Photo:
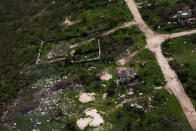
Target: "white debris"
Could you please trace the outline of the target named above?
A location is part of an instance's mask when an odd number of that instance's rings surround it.
[[[62,79],[68,79],[68,77],[67,76],[63,76]]]
[[[101,86],[106,87],[106,85],[104,84],[100,84]]]
[[[71,51],[71,56],[75,56],[74,55],[76,51],[74,50]]]
[[[100,79],[106,81],[111,79],[112,77],[112,75],[106,72],[105,72],[101,75]]]
[[[52,1],[52,5],[56,4],[56,2],[54,1]]]
[[[154,87],[155,90],[161,90],[163,88],[161,87]]]
[[[143,93],[139,93],[139,96],[143,95]]]
[[[93,69],[96,69],[96,67],[89,67],[88,69],[89,71]]]
[[[80,93],[79,100],[80,102],[85,103],[92,101],[96,100],[95,99],[94,95],[96,94],[94,93]]]
[[[32,129],[32,131],[41,131],[38,129]]]
[[[151,6],[150,2],[149,4],[146,5]]]
[[[42,122],[37,122],[37,125],[40,125],[41,123]]]
[[[133,95],[134,93],[133,89],[130,89],[128,93],[127,91],[127,95]]]
[[[46,113],[45,112],[41,112],[41,115],[45,115]]]
[[[35,86],[30,87],[33,89],[34,89],[38,88]]]
[[[130,105],[133,107],[140,108],[140,109],[144,107],[135,103]]]
[[[189,15],[189,13],[188,12],[184,12],[180,14],[183,16]]]
[[[88,116],[90,117],[78,119],[76,123],[78,127],[82,130],[84,130],[88,125],[92,127],[97,127],[101,125],[104,121],[102,117],[100,117],[102,116],[98,114],[96,109],[87,109],[83,112]]]
[[[106,99],[107,95],[107,93],[104,93],[102,97],[102,99]]]
[[[67,17],[64,22],[64,24],[68,25],[69,26],[73,25],[73,21],[72,23]]]
[[[148,99],[151,103],[152,100],[151,97],[148,97]]]
[[[125,98],[125,94],[124,94],[119,97],[121,98]]]

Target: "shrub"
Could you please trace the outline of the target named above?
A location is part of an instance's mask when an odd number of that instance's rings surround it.
[[[77,130],[76,123],[75,125],[76,121],[73,119],[69,118],[65,123],[65,126],[63,130],[68,131],[76,131]]]
[[[111,97],[115,95],[115,90],[117,87],[116,83],[111,80],[110,80],[108,84],[106,92],[108,97]]]

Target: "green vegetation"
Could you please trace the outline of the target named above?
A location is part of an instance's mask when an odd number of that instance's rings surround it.
[[[93,41],[85,45],[80,46],[76,48],[75,52],[72,58],[74,61],[85,60],[89,59],[98,58],[99,52],[99,50],[97,40]]]
[[[178,12],[179,11],[186,11],[188,10],[184,10],[188,7],[192,12],[192,18],[196,18],[196,8],[194,5],[196,4],[194,0],[146,0],[135,0],[135,1],[144,3],[140,6],[143,7],[139,9],[141,13],[142,17],[152,29],[156,30],[155,31],[168,33],[169,32],[177,32],[185,30],[189,30],[192,28],[196,28],[196,22],[190,22],[190,20],[186,19],[177,18],[173,18]],[[160,25],[160,29],[159,27]]]
[[[165,56],[173,58],[174,59],[169,62],[171,66],[176,72],[180,80],[181,81],[186,92],[192,99],[195,106],[196,107],[195,103],[196,99],[196,76],[196,36],[194,35],[190,35],[192,36],[186,36],[169,40],[163,43],[162,48],[163,52],[165,55]]]
[[[87,0],[80,1],[76,0],[61,0],[55,1],[55,3],[51,0],[47,1],[21,0],[16,1],[6,0],[2,0],[0,8],[0,62],[0,75],[1,73],[0,81],[0,102],[4,102],[9,100],[9,99],[17,96],[17,92],[21,89],[26,89],[28,85],[33,82],[29,78],[25,72],[29,72],[29,66],[35,63],[41,40],[45,40],[65,37],[68,36],[78,35],[81,37],[74,39],[73,37],[70,41],[73,43],[87,39],[91,37],[97,36],[97,31],[101,32],[112,28],[117,25],[131,20],[132,16],[123,0],[115,0],[109,1],[103,0],[99,1]],[[67,18],[73,22],[78,21],[77,23],[69,27],[62,22]],[[87,35],[90,33],[92,35]]]
[[[121,30],[114,32],[114,33],[102,38],[101,41],[102,54],[101,57],[103,61],[107,62],[111,61],[112,63],[115,59],[117,53],[118,54],[120,55],[128,51],[125,50],[129,50],[133,52],[138,49],[144,47],[146,44],[145,37],[143,33],[141,33],[137,27],[133,27],[133,28],[130,29],[130,28],[121,29]]]
[[[152,93],[152,104],[151,102],[152,107],[147,106],[146,105],[145,110],[139,109],[133,108],[135,107],[130,106],[130,104],[126,104],[121,108],[117,110],[110,114],[108,115],[112,117],[108,118],[111,123],[113,124],[113,128],[110,130],[132,130],[136,131],[147,130],[151,130],[172,131],[174,130],[178,131],[185,130],[190,131],[192,130],[188,123],[185,116],[183,115],[179,105],[177,101],[174,96],[169,94],[169,93],[164,90],[158,92],[154,91]],[[145,105],[145,101],[147,101],[147,96],[145,99],[145,96],[142,100],[144,105]]]
[[[144,34],[140,32],[137,27],[121,29],[109,35],[100,38],[101,52],[101,59],[98,61],[83,63],[69,63],[73,59],[77,60],[87,56],[90,58],[98,53],[96,40],[88,44],[80,46],[76,48],[75,56],[67,56],[66,61],[60,61],[50,64],[34,65],[40,45],[41,40],[47,40],[66,37],[66,41],[55,42],[45,46],[42,53],[42,59],[51,51],[60,56],[70,54],[70,50],[68,45],[87,40],[92,37],[96,37],[101,33],[132,19],[124,0],[101,0],[97,1],[91,0],[60,0],[53,2],[53,0],[46,1],[20,0],[15,1],[7,0],[2,0],[0,6],[0,28],[3,32],[0,32],[0,73],[2,74],[0,78],[0,103],[7,102],[0,110],[0,116],[2,116],[2,112],[7,111],[0,120],[0,130],[19,130],[23,131],[36,129],[43,130],[79,130],[76,124],[77,119],[86,117],[84,110],[90,108],[97,109],[99,114],[103,117],[104,122],[99,128],[106,130],[160,130],[164,129],[171,130],[184,130],[189,131],[191,129],[175,97],[164,90],[154,90],[154,88],[159,86],[163,87],[165,83],[163,76],[153,53],[147,49],[142,50],[131,60],[123,67],[132,68],[137,75],[130,85],[129,81],[118,84],[119,77],[117,60],[127,55],[127,52],[132,53],[146,45]],[[86,103],[79,102],[79,94],[82,92],[95,93],[95,101]],[[111,79],[107,81],[102,81],[100,77],[105,71],[112,75]],[[66,18],[76,23],[70,26],[63,23]],[[16,101],[8,102],[11,98],[17,97]],[[130,90],[135,93],[130,95]],[[59,49],[65,50],[59,53]],[[89,126],[84,130],[90,130]],[[108,97],[103,97],[106,93]]]
[[[135,56],[132,62],[128,63],[126,67],[131,67],[139,71],[139,76],[140,84],[133,86],[134,92],[138,93],[142,92],[145,94],[137,98],[137,103],[143,106],[143,109],[138,109],[134,107],[130,106],[130,104],[124,104],[123,107],[118,109],[113,112],[109,113],[108,117],[105,119],[113,125],[111,130],[165,130],[169,131],[178,130],[192,130],[188,123],[185,116],[182,112],[181,108],[176,100],[175,96],[171,95],[164,89],[158,90],[154,90],[153,87],[158,86],[164,86],[164,79],[160,69],[154,55],[149,50],[145,49]],[[130,99],[136,99],[133,95]],[[167,125],[167,129],[163,128]],[[145,62],[145,64],[142,64],[142,61]],[[140,82],[145,81],[142,83]]]
[[[152,52],[146,49],[145,49],[142,51],[133,58],[136,59],[140,62],[138,63],[130,63],[130,66],[132,66],[136,67],[137,70],[139,70],[139,77],[142,83],[143,80],[143,84],[144,88],[148,88],[154,86],[164,86],[165,84],[164,78],[160,68],[157,62],[155,57]]]
[[[53,108],[47,111],[46,115],[42,115],[41,112],[46,112],[43,110],[39,112],[39,108],[34,111],[24,113],[15,109],[10,109],[9,114],[6,118],[7,123],[16,123],[16,126],[22,130],[39,128],[45,130],[59,129],[70,130],[78,130],[76,123],[76,119],[85,117],[83,111],[88,108],[94,108],[101,112],[107,113],[106,115],[102,115],[104,119],[104,123],[101,127],[105,130],[115,130],[113,129],[122,130],[142,130],[146,129],[151,130],[162,130],[166,125],[168,130],[191,130],[191,129],[187,122],[175,97],[164,90],[153,90],[153,87],[158,86],[164,86],[164,79],[154,55],[149,50],[145,49],[135,56],[133,60],[125,66],[133,68],[139,72],[139,82],[136,86],[129,87],[125,84],[118,87],[114,81],[119,77],[115,69],[117,66],[114,62],[110,63],[104,61],[75,64],[72,65],[61,62],[55,64],[45,65],[39,70],[37,75],[43,71],[45,73],[40,77],[44,79],[44,75],[49,78],[47,71],[53,74],[69,76],[66,81],[73,83],[62,88],[62,92],[58,94],[59,98],[53,98],[51,95],[52,100],[56,100],[56,104],[52,106]],[[126,99],[136,99],[136,103],[142,106],[142,108],[137,108],[129,105],[129,103],[125,104],[121,107],[116,107],[125,99],[118,96],[126,94],[127,90],[131,88],[134,89],[135,94],[131,96],[126,96]],[[81,103],[78,99],[78,95],[81,91],[88,92],[95,92],[96,94],[95,101],[88,103]],[[46,95],[41,95],[41,92],[35,93],[29,93],[32,92],[48,88],[43,85],[39,85],[37,89],[32,89],[28,93],[25,89],[27,99],[32,96],[31,100],[36,99],[45,101]],[[105,71],[107,71],[114,76],[110,81],[100,81],[99,74]],[[102,97],[104,93],[108,93],[108,97],[104,100]],[[88,68],[92,66],[97,67],[89,72]],[[140,92],[144,93],[141,97],[139,94]],[[101,86],[101,84],[108,85],[105,87]],[[141,61],[145,61],[145,64],[142,64]],[[54,71],[53,73],[51,71],[52,67]],[[91,129],[88,126],[86,130]],[[112,50],[116,50],[119,48],[115,48]],[[107,48],[104,50],[111,50]],[[65,73],[63,75],[59,72]],[[153,72],[149,71],[153,69]],[[29,101],[23,102],[28,103]],[[140,82],[144,81],[144,83]]]

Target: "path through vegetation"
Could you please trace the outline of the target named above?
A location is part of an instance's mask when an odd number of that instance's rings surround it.
[[[123,24],[108,31],[101,34],[99,35],[103,36],[106,36],[120,29],[131,27],[137,24],[135,21],[130,21],[132,22],[128,22]],[[91,42],[97,38],[92,38],[88,40],[83,42],[77,43],[73,45],[70,46],[71,50],[73,48],[75,48],[79,46],[83,46],[81,45],[87,44]]]
[[[163,55],[161,49],[161,43],[167,39],[171,38],[178,37],[191,34],[196,33],[196,30],[187,31],[178,33],[168,34],[161,34],[153,32],[143,20],[140,14],[134,1],[135,0],[125,0],[125,1],[127,4],[134,17],[134,19],[136,22],[141,31],[145,34],[147,43],[147,48],[151,50],[155,55],[163,73],[165,79],[167,83],[166,87],[172,90],[172,91],[176,97],[180,104],[184,113],[186,116],[193,130],[196,130],[196,113],[194,108],[193,105],[190,100],[187,96],[181,83],[178,78],[176,74],[173,70],[169,65],[167,60]]]

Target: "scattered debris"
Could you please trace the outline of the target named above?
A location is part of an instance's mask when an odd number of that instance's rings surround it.
[[[130,105],[133,107],[135,107],[141,109],[144,107],[135,103]]]
[[[51,87],[56,83],[61,81],[61,79],[56,77],[52,77],[47,79],[42,79],[38,81],[34,84],[33,84],[31,88],[36,88],[41,87],[44,88],[42,87],[46,88],[50,88]]]
[[[39,93],[39,97],[45,98],[48,97],[50,88],[42,88]]]
[[[128,61],[124,58],[120,59],[117,61],[117,64],[121,65],[125,65],[127,62]]]
[[[173,17],[172,15],[173,23],[176,24],[182,24],[186,23],[189,24],[193,24],[191,25],[195,24],[196,20],[196,18],[191,18],[193,17],[192,14],[192,10],[187,8],[182,10],[181,10],[177,12],[177,15],[176,13]]]

